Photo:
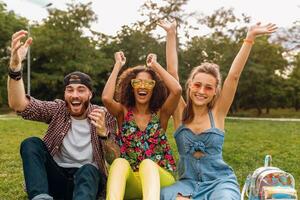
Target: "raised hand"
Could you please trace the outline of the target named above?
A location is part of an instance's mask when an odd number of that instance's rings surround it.
[[[171,22],[167,20],[158,20],[160,21],[156,24],[158,25],[164,29],[167,33],[171,33],[172,32],[176,33],[176,30],[177,24],[176,20],[174,20]]]
[[[100,136],[106,137],[107,135],[107,130],[105,124],[105,111],[103,109],[97,108],[95,110],[94,108],[88,116],[90,119],[92,124],[96,127],[97,133]]]
[[[27,53],[28,49],[32,42],[32,38],[30,37],[26,40],[24,44],[21,41],[21,39],[25,37],[27,35],[27,31],[22,30],[13,34],[12,38],[11,47],[11,54],[10,63],[10,67],[13,71],[17,71],[21,69],[21,64],[25,57]]]
[[[120,52],[116,52],[114,55],[115,61],[115,63],[120,65],[120,67],[124,66],[126,62],[126,58],[123,52],[122,51],[118,51]]]
[[[261,25],[261,24],[259,21],[258,23],[254,25],[249,27],[247,35],[248,36],[255,38],[257,36],[261,35],[270,34],[276,31],[277,29],[276,25],[271,23],[269,23],[265,25]]]
[[[147,67],[151,67],[155,66],[155,65],[157,62],[157,58],[156,54],[151,53],[149,54],[148,55],[146,61],[146,63]]]

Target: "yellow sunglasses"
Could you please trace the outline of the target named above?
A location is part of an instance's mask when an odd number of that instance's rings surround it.
[[[154,81],[156,80],[146,80],[136,79],[132,79],[131,82],[131,86],[136,89],[140,88],[144,88],[150,90],[154,88],[156,82]]]

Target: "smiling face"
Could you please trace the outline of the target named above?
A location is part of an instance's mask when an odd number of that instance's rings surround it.
[[[149,103],[152,96],[154,85],[155,87],[155,82],[152,78],[150,74],[146,72],[141,72],[137,74],[137,75],[134,80],[133,78],[131,81],[131,84],[133,88],[135,100],[136,100],[136,103],[143,104],[147,104]]]
[[[76,118],[85,118],[86,112],[87,109],[91,98],[92,98],[92,94],[91,92],[85,85],[81,84],[68,84],[70,85],[66,86],[64,94],[64,98],[71,116],[75,117]]]
[[[189,95],[192,102],[195,106],[207,106],[213,99],[216,94],[216,89],[217,81],[215,77],[209,74],[205,73],[197,73],[189,84],[189,90],[190,88]]]

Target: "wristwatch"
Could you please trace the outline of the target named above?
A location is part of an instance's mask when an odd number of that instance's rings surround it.
[[[108,134],[105,136],[98,136],[101,138],[99,139],[106,140],[108,139]]]
[[[22,78],[22,73],[23,75],[22,69],[18,71],[14,72],[16,71],[13,71],[9,66],[8,68],[8,74],[10,78],[18,81],[19,80]]]

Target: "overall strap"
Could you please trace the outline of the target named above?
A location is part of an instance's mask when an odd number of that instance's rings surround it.
[[[210,109],[208,112],[211,126],[211,128],[215,128],[215,124],[212,112],[211,111]]]

